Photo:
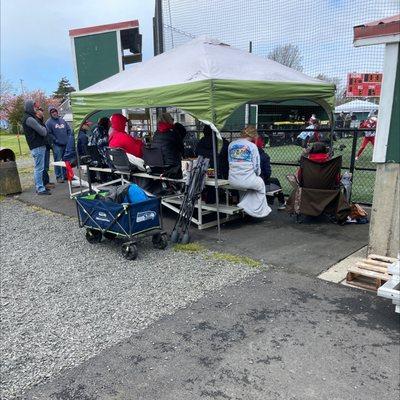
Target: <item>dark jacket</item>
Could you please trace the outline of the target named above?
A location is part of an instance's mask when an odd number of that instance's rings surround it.
[[[269,156],[262,148],[258,147],[260,158],[260,166],[261,172],[260,176],[264,181],[268,181],[270,179],[271,175],[271,171],[270,158]]]
[[[72,164],[76,162],[77,156],[76,158],[75,143],[74,135],[72,134],[71,134],[68,139],[63,157],[63,161],[68,161]]]
[[[183,141],[180,134],[175,130],[174,130],[172,125],[165,124],[163,123],[159,123],[153,139],[152,146],[160,148],[163,156],[163,162],[165,166],[181,166],[181,162],[184,151]]]
[[[45,126],[41,120],[36,117],[34,109],[34,101],[30,100],[26,100],[24,108],[24,114],[22,122],[24,132],[29,149],[32,150],[39,147],[48,145],[48,143],[46,138],[47,134],[47,130]]]
[[[109,145],[109,141],[108,130],[106,130],[103,126],[99,125],[93,130],[91,137],[90,135],[88,138],[88,146],[93,146],[97,147],[98,151],[102,156],[102,157],[106,158],[106,149]]]
[[[212,140],[212,135],[208,135],[201,138],[197,145],[195,152],[196,156],[202,156],[210,160],[209,167],[214,169],[214,162]],[[227,179],[229,174],[228,149],[229,143],[227,140],[223,139],[222,147],[220,151],[217,156],[218,175],[220,178]]]
[[[88,143],[88,139],[87,132],[84,130],[80,130],[78,134],[77,147],[77,149],[79,157],[81,157],[88,154],[88,149],[87,151]]]
[[[56,118],[51,117],[46,121],[46,125],[49,135],[51,135],[53,139],[53,143],[59,146],[65,146],[68,141],[68,136],[72,133],[71,129],[68,124],[64,119],[60,117]],[[54,108],[50,106],[49,111]]]

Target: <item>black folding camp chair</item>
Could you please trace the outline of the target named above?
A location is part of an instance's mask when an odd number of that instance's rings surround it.
[[[129,173],[137,172],[136,167],[131,164],[126,153],[123,149],[119,148],[107,148],[106,152],[110,165],[113,170],[125,173]]]
[[[345,221],[350,212],[350,208],[344,196],[339,180],[342,162],[342,157],[338,156],[330,160],[321,163],[311,160],[306,157],[302,157],[300,161],[300,175],[297,181],[293,176],[287,177],[294,188],[287,202],[287,211],[295,215],[297,223],[301,221],[301,216],[317,217],[323,214],[334,217],[340,223]]]
[[[151,173],[157,174],[161,174],[166,170],[163,159],[163,155],[160,147],[148,145],[143,148],[143,159],[146,164],[150,167]]]

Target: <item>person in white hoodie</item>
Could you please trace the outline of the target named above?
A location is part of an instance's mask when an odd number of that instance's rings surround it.
[[[260,158],[258,149],[254,142],[257,137],[257,129],[253,126],[248,126],[242,130],[241,138],[231,142],[228,148],[229,174],[229,184],[240,191],[240,201],[238,205],[241,208],[249,215],[256,218],[261,218],[265,217],[272,211],[268,205],[266,197],[266,190],[264,181],[260,176],[261,171],[260,166]]]

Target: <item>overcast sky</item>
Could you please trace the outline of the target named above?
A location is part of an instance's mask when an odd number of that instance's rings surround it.
[[[297,45],[303,58],[302,63],[305,73],[312,76],[322,73],[330,77],[339,77],[344,84],[348,72],[381,72],[383,64],[383,46],[372,46],[356,48],[353,45],[353,30],[354,26],[400,13],[400,0],[245,0],[220,0],[216,1],[204,0],[163,0],[164,12],[164,23],[180,29],[174,30],[168,29],[165,35],[166,49],[180,44],[189,39],[182,32],[195,36],[203,34],[209,35],[241,49],[248,50],[249,41],[253,41],[253,53],[266,57],[274,47],[287,44]]]
[[[70,29],[138,19],[143,37],[143,47],[144,59],[151,57],[153,53],[152,19],[154,14],[154,0],[148,0],[26,0],[0,0],[1,8],[1,72],[2,78],[11,81],[18,90],[20,90],[20,79],[23,79],[23,84],[28,90],[42,89],[49,93],[56,89],[57,83],[62,76],[66,76],[74,84],[74,77],[72,63],[72,57],[69,34]]]
[[[347,72],[372,72],[382,70],[383,46],[372,46],[355,49],[352,44],[353,26],[399,13],[400,0],[202,0],[163,0],[164,10],[164,23],[195,36],[206,34],[247,51],[249,41],[253,40],[253,52],[265,57],[275,46],[290,43],[298,45],[303,57],[304,72],[314,76],[320,72],[332,77],[336,76],[345,81]],[[154,13],[154,0],[0,0],[1,8],[1,73],[4,78],[11,81],[19,91],[21,78],[27,90],[42,89],[49,93],[55,90],[59,79],[64,75],[75,85],[70,42],[68,33],[70,29],[129,20],[138,19],[143,37],[143,60],[153,57],[153,43],[152,20]],[[165,36],[167,50],[173,39],[175,47],[189,38],[175,31],[166,31]]]

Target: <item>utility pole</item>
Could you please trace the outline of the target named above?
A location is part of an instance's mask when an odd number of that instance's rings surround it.
[[[24,94],[23,81],[23,79],[20,79],[21,93],[22,94]]]
[[[247,103],[245,106],[245,125],[249,125],[250,121],[250,105]],[[249,41],[249,53],[252,53],[252,41]]]

